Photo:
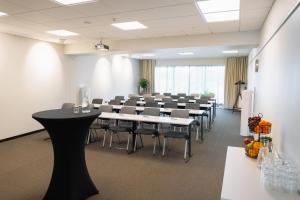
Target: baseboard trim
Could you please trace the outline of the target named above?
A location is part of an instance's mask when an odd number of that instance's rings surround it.
[[[27,136],[33,134],[46,130],[44,129],[41,129],[37,130],[29,132],[15,136],[3,139],[0,140],[0,143],[8,141],[19,138]]]

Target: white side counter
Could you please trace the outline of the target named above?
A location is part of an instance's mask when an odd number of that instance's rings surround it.
[[[231,147],[229,146],[227,150],[225,169],[224,173],[222,190],[221,195],[221,200],[300,200],[300,196],[296,195],[291,195],[270,190],[267,190],[264,186],[262,180],[260,180],[260,171],[256,165],[256,160],[246,156],[244,148],[236,147]]]

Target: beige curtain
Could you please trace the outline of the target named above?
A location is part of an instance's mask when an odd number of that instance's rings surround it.
[[[227,58],[226,62],[225,75],[225,104],[225,108],[232,108],[235,102],[237,93],[237,86],[234,84],[238,81],[248,82],[247,81],[247,76],[248,58],[246,57],[234,57],[232,58]]]
[[[153,93],[154,91],[154,73],[156,62],[156,60],[141,60],[140,63],[140,76],[141,80],[143,78],[148,80],[149,82],[149,87],[147,91],[147,93]]]

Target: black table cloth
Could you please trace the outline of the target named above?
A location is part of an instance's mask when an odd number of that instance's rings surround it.
[[[51,110],[34,113],[32,117],[41,123],[49,133],[52,143],[54,155],[54,164],[52,176],[47,192],[43,199],[60,200],[79,200],[88,198],[90,196],[98,193],[98,191],[91,179],[88,172],[85,160],[85,154],[84,150],[86,137],[90,126],[95,119],[101,114],[99,110],[92,109],[90,113],[85,113],[74,114],[72,109],[59,109],[57,110]]]

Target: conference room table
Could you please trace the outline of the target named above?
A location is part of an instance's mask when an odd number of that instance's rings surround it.
[[[100,119],[104,119],[123,120],[130,121],[134,123],[134,128],[136,128],[138,122],[144,122],[162,124],[167,124],[178,125],[187,126],[188,128],[188,157],[192,157],[191,148],[191,127],[195,122],[195,120],[190,118],[178,118],[170,117],[158,116],[138,115],[126,114],[116,113],[112,113],[102,112],[99,116]],[[136,138],[136,134],[132,134],[132,151],[134,148],[134,146]]]
[[[209,119],[209,130],[211,129],[213,120],[215,119],[213,117],[214,113],[213,115],[214,109],[214,104],[209,103],[207,104],[200,104],[199,107],[200,110],[204,110],[209,112],[208,121]],[[186,107],[186,103],[177,103],[177,107],[181,109],[184,109]],[[145,106],[146,102],[144,101],[137,101],[136,104],[141,106]],[[164,107],[165,103],[166,102],[158,102],[158,104],[159,106]],[[121,104],[124,104],[126,101],[127,100],[123,100],[122,99]]]
[[[196,118],[200,118],[200,121],[196,120],[199,122],[200,130],[201,140],[203,140],[204,131],[203,122],[203,117],[206,113],[206,111],[204,110],[199,110],[189,109],[185,109],[189,111],[189,115],[195,119]],[[158,108],[160,109],[160,113],[170,115],[172,111],[177,109],[167,108]],[[128,106],[131,107],[135,107],[137,113],[143,112],[146,107],[140,106]],[[112,105],[114,110],[117,112],[119,112],[123,106],[124,105]],[[93,104],[93,107],[97,109],[102,105],[108,105],[106,104]],[[198,131],[198,129],[196,130]],[[198,136],[198,132],[197,133]],[[197,139],[198,141],[198,138]]]
[[[98,191],[91,179],[86,165],[84,147],[85,149],[85,140],[91,124],[101,113],[99,110],[93,109],[88,113],[73,113],[73,109],[57,109],[55,110],[49,110],[35,113],[31,116],[42,124],[45,128],[50,136],[53,148],[54,158],[54,165],[51,180],[46,194],[43,199],[50,200],[58,199],[71,200],[80,200],[85,199],[93,195],[98,194]]]

